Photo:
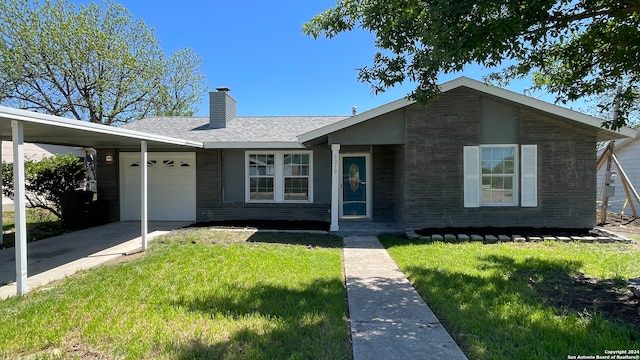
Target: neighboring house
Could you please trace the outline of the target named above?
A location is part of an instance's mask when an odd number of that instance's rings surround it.
[[[351,220],[393,222],[406,229],[454,227],[539,227],[592,228],[595,223],[596,179],[596,142],[635,136],[636,131],[625,128],[618,133],[601,128],[599,119],[466,78],[460,78],[441,85],[441,96],[425,105],[402,99],[354,116],[330,117],[240,117],[236,115],[236,101],[224,87],[210,94],[210,117],[148,118],[129,124],[124,128],[201,142],[204,146],[198,149],[168,148],[164,152],[148,152],[148,214],[150,220],[188,220],[201,222],[218,220],[259,219],[314,220],[331,221],[331,230],[338,230],[340,222]],[[140,150],[111,148],[98,150],[98,197],[110,206],[110,221],[140,219]]]
[[[46,144],[42,144],[24,143],[24,155],[26,159],[37,160],[57,154],[65,154],[70,153],[80,158],[85,161],[87,154],[87,149],[56,145]],[[10,141],[1,141],[2,162],[13,163],[13,143]],[[2,195],[2,206],[12,206],[14,201]]]
[[[625,139],[615,142],[614,149],[614,153],[625,173],[636,191],[640,191],[640,137],[636,137],[629,139]],[[632,214],[631,208],[627,201],[627,197],[621,181],[622,176],[618,172],[616,165],[612,162],[611,168],[615,174],[616,178],[613,183],[614,187],[614,196],[609,197],[608,202],[608,210],[618,213]],[[603,199],[603,194],[605,181],[606,169],[606,162],[597,173],[597,200],[599,205]],[[633,200],[637,210],[640,214],[640,207],[637,200]],[[601,150],[598,155],[602,152]]]

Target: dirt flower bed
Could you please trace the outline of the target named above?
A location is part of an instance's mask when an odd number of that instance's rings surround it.
[[[605,224],[601,224],[598,226],[618,234],[627,237],[627,238],[640,237],[640,219],[635,218],[632,216],[628,215],[609,212],[607,216]]]

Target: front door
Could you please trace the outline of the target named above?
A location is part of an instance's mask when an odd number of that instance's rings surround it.
[[[342,170],[341,218],[370,218],[370,187],[368,166],[369,158],[368,154],[349,154],[341,156]]]

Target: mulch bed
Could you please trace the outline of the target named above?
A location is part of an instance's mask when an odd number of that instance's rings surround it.
[[[597,314],[610,321],[622,322],[640,331],[640,300],[627,290],[625,284],[616,284],[614,280],[593,278],[582,273],[570,274],[560,274],[556,272],[543,275],[544,281],[534,281],[537,277],[530,274],[519,274],[529,279],[529,286],[537,291],[539,299],[545,305],[552,306],[562,312],[580,314],[587,316]]]

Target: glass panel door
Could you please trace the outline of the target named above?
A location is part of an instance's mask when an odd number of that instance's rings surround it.
[[[344,217],[366,217],[367,215],[367,156],[342,156],[342,215]]]

